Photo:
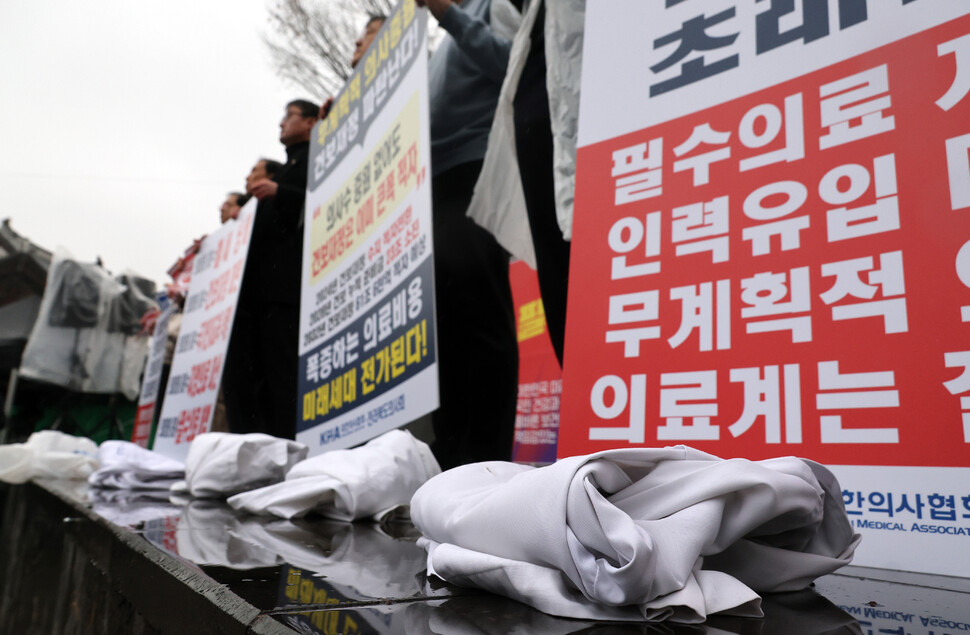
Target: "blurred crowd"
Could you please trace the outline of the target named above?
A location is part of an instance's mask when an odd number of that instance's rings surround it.
[[[562,363],[569,250],[568,234],[557,219],[553,136],[547,87],[544,29],[546,6],[522,0],[406,0],[428,9],[445,34],[429,60],[432,221],[440,408],[432,414],[430,427],[413,430],[428,441],[442,468],[484,460],[511,459],[518,384],[518,350],[509,273],[509,241],[527,243],[528,258],[536,268],[553,348]],[[212,430],[238,433],[262,432],[291,440],[295,435],[299,313],[305,200],[311,132],[317,122],[327,116],[333,97],[320,105],[302,98],[287,103],[279,127],[286,160],[258,159],[245,179],[245,191],[229,191],[219,209],[222,224],[234,220],[251,197],[257,201],[256,216],[224,368],[220,401]],[[494,232],[494,216],[508,214],[508,204],[486,193],[501,180],[487,164],[490,152],[507,156],[521,186],[522,237]],[[183,305],[187,291],[183,277],[203,238],[195,240],[171,268],[167,294],[178,307]],[[359,37],[350,64],[356,68],[388,17],[371,14]],[[491,134],[501,96],[512,106],[504,112],[505,127],[515,134]],[[169,320],[171,344],[164,365],[170,366],[180,320]],[[146,329],[153,327],[154,313],[144,317]],[[507,70],[514,65],[516,81],[507,81]],[[512,60],[513,39],[523,41]]]

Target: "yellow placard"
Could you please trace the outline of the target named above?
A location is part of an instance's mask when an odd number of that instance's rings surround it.
[[[401,203],[416,187],[421,159],[419,139],[420,122],[419,95],[416,91],[388,130],[365,159],[329,200],[315,208],[311,215],[311,232],[310,285],[316,285],[369,237],[380,223],[397,209]]]

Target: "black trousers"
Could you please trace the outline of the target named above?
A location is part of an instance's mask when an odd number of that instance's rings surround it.
[[[452,168],[432,179],[435,293],[440,394],[440,408],[431,415],[435,437],[432,449],[443,470],[466,463],[490,460],[510,460],[514,433],[518,378],[518,352],[513,304],[508,274],[509,256],[491,234],[465,215],[481,165],[481,160]]]
[[[299,311],[297,306],[282,303],[243,301],[237,308],[230,345],[225,362],[222,385],[229,428],[232,433],[262,432],[280,438],[294,439],[296,430],[297,402],[298,319]]]
[[[562,238],[556,215],[553,170],[553,146],[546,80],[546,65],[544,53],[544,6],[538,15],[531,36],[531,46],[513,104],[517,156],[537,262],[537,275],[551,341],[561,366],[563,360],[570,244]]]

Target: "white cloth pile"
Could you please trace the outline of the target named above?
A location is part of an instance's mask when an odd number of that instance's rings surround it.
[[[172,490],[176,494],[186,493],[194,497],[223,497],[281,482],[292,466],[306,458],[309,449],[304,444],[260,433],[238,434],[211,432],[198,435],[191,443],[185,462],[185,481],[174,484]]]
[[[440,468],[428,446],[403,430],[392,430],[360,447],[348,450],[338,450],[313,457],[295,465],[281,483],[235,495],[227,500],[233,508],[256,514],[270,514],[286,518],[300,517],[312,512],[338,520],[352,520],[364,518],[379,520],[408,503],[415,491],[431,477],[440,473]]]
[[[845,513],[838,482],[825,467],[792,456],[762,461],[726,460],[683,446],[660,449],[624,449],[565,459],[541,469],[501,462],[478,463],[455,468],[427,482],[411,500],[411,516],[424,535],[420,542],[428,551],[428,572],[458,585],[483,588],[504,595],[554,615],[588,619],[702,622],[712,613],[760,616],[760,592],[796,590],[850,562],[858,540]]]
[[[172,484],[184,476],[184,465],[179,461],[147,449],[128,441],[109,440],[102,443],[98,451],[101,467],[88,478],[89,484],[95,487],[125,490],[158,490],[167,492]]]
[[[33,478],[50,478],[79,479],[86,478],[98,468],[98,446],[90,439],[68,435],[59,431],[43,430],[32,434],[25,443],[0,446],[0,480],[9,483],[23,483]]]

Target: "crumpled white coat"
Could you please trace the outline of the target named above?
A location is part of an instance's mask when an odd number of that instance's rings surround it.
[[[499,5],[492,5],[492,26],[495,31],[512,41],[509,66],[502,85],[489,135],[487,148],[482,167],[466,212],[476,223],[488,230],[509,253],[527,263],[532,269],[536,269],[536,260],[516,152],[513,102],[529,49],[530,42],[529,35],[540,3],[533,3],[534,8],[524,16],[518,16],[515,8],[510,6],[507,10],[496,11]],[[516,16],[518,20],[508,19],[504,28],[499,28],[496,17],[503,15]],[[517,31],[508,32],[513,23]]]
[[[184,466],[182,462],[149,450],[129,441],[111,440],[102,443],[98,450],[101,467],[88,477],[89,484],[95,487],[140,490],[168,490],[170,486],[184,475]]]
[[[290,519],[303,516],[311,512],[338,520],[352,520],[370,517],[377,520],[398,508],[407,504],[416,490],[430,478],[441,471],[428,446],[404,430],[392,430],[357,448],[330,452],[315,456],[293,466],[282,483],[239,494],[228,499],[229,506],[256,514],[270,514]]]
[[[98,468],[98,446],[90,439],[72,436],[59,431],[43,430],[32,434],[24,444],[0,445],[0,481],[18,484],[34,478],[53,478],[76,479],[86,478]]]
[[[528,5],[512,41],[509,64],[499,97],[482,167],[467,213],[475,222],[489,231],[506,250],[535,270],[536,261],[516,153],[513,103],[531,44],[530,36],[540,5],[545,5],[544,48],[547,69],[546,80],[553,139],[553,169],[556,216],[564,240],[571,240],[574,201],[580,83],[582,58],[585,0],[558,0],[544,3],[539,0],[533,0]],[[495,14],[497,7],[493,4],[493,27],[497,30]]]
[[[792,456],[756,462],[742,459],[723,460],[685,446],[658,449],[623,449],[564,459],[542,469],[495,461],[457,467],[427,482],[411,500],[411,519],[424,535],[420,542],[428,551],[428,572],[455,584],[482,588],[510,597],[548,613],[567,617],[618,620],[668,620],[693,623],[719,612],[750,616],[761,615],[758,592],[796,590],[848,563],[861,537],[854,533],[846,516],[837,479],[824,467]]]
[[[292,467],[307,457],[308,449],[305,444],[260,433],[236,434],[220,432],[202,433],[194,438],[187,453],[185,467],[185,481],[174,484],[172,490],[176,493],[187,493],[195,497],[223,497],[281,482]]]

